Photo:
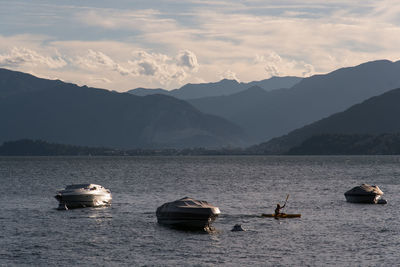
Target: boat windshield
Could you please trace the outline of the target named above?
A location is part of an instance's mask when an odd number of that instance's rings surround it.
[[[66,186],[66,189],[77,189],[84,188],[88,188],[92,185],[90,184],[73,184],[75,185],[70,185]]]

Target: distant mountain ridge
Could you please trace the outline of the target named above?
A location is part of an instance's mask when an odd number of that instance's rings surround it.
[[[26,92],[30,92],[43,90],[55,87],[64,83],[59,80],[51,80],[41,79],[34,76],[30,74],[15,71],[11,71],[7,69],[0,68],[0,98]]]
[[[376,135],[370,134],[327,134],[315,135],[305,140],[301,145],[292,148],[286,153],[292,155],[400,155],[400,133],[391,133],[389,134],[380,134]]]
[[[78,146],[67,145],[50,143],[44,141],[38,140],[31,140],[26,139],[22,140],[4,142],[0,147],[0,155],[3,156],[63,156],[100,155],[104,156],[115,155],[123,155],[123,153],[116,154],[119,152],[108,148],[93,148]]]
[[[330,73],[322,75],[316,75],[303,79],[292,87],[288,89],[275,90],[268,92],[255,87],[230,95],[187,100],[202,112],[219,116],[231,121],[245,129],[254,143],[262,142],[288,133],[293,130],[333,114],[344,110],[373,96],[379,95],[392,89],[400,87],[400,61],[394,62],[386,60],[379,60],[361,64],[357,66],[339,69]]]
[[[306,139],[315,134],[342,134],[342,132],[320,131],[300,130],[305,124],[307,129],[317,121],[343,111],[356,104],[400,86],[400,61],[379,60],[365,63],[354,67],[343,68],[324,75],[316,75],[302,80],[290,88],[268,91],[256,85],[229,95],[205,97],[184,101],[167,95],[159,94],[139,96],[128,93],[120,93],[66,83],[56,80],[41,79],[28,74],[8,70],[0,68],[0,124],[3,128],[0,132],[0,142],[22,139],[38,139],[50,142],[71,145],[125,149],[147,148],[151,149],[164,148],[208,148],[244,146],[273,139],[253,148],[269,153],[284,153],[294,146],[298,146]],[[355,134],[371,134],[392,133],[389,127],[381,127],[377,133],[360,127]],[[359,120],[351,123],[353,126],[362,121],[366,123],[360,114]],[[239,84],[235,81],[222,80],[226,84]],[[296,128],[300,134],[292,134]],[[350,130],[343,134],[353,134]],[[288,133],[285,138],[277,138]],[[341,122],[346,125],[346,118]],[[369,116],[374,119],[374,113]],[[397,125],[393,119],[392,125]]]
[[[102,147],[93,147],[69,145],[54,143],[50,143],[42,140],[20,139],[22,140],[8,141],[0,145],[0,156],[90,156],[168,156],[179,156],[210,155],[214,156],[219,155],[247,155],[245,149],[229,147],[225,148],[184,148],[180,149],[172,148],[167,148],[163,149],[157,148],[149,149],[151,148],[121,149]]]
[[[139,87],[141,88],[138,88],[127,91],[127,93],[130,93],[137,96],[145,96],[154,94],[158,94],[169,95],[169,91],[164,89],[159,88],[151,89],[145,88]]]
[[[286,135],[277,138],[253,147],[249,149],[255,153],[266,154],[279,154],[286,153],[295,147],[301,146],[303,142],[314,136],[325,135],[376,135],[400,133],[400,121],[399,117],[400,111],[400,89],[395,89],[381,95],[373,97],[359,104],[357,104],[342,112],[337,113],[326,118],[292,131]],[[304,146],[302,149],[305,150]]]
[[[129,93],[140,96],[155,94],[164,94],[185,100],[205,97],[229,95],[245,90],[253,86],[257,86],[267,91],[284,88],[289,88],[301,81],[302,78],[290,76],[285,77],[272,77],[272,78],[259,81],[253,81],[248,83],[238,82],[235,80],[224,79],[218,82],[210,83],[191,84],[187,84],[178,89],[170,90],[171,91],[159,88],[154,89],[138,88],[127,91]]]
[[[3,128],[0,132],[0,142],[21,139],[38,139],[50,142],[72,145],[119,148],[129,149],[133,148],[218,147],[225,146],[244,145],[246,137],[241,128],[217,116],[203,114],[188,103],[169,96],[155,95],[141,97],[126,93],[118,93],[105,90],[79,86],[58,81],[42,79],[23,73],[0,69],[0,124]]]

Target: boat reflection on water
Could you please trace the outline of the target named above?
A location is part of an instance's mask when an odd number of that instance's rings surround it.
[[[58,210],[64,210],[73,208],[92,207],[96,207],[107,206],[111,205],[112,196],[110,190],[103,187],[103,186],[95,184],[76,184],[72,185],[68,185],[65,189],[58,191],[55,197],[59,202]]]
[[[157,208],[156,213],[158,223],[164,225],[179,229],[194,230],[212,230],[211,223],[214,222],[220,213],[220,211],[218,207],[212,205],[205,201],[196,200],[188,197],[184,197],[184,198],[171,202],[166,203],[161,206]]]

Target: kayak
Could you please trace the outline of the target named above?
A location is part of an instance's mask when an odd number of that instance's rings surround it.
[[[281,218],[297,218],[301,217],[301,214],[280,214],[276,216],[274,215],[276,214],[266,214],[264,213],[260,216],[265,217]]]

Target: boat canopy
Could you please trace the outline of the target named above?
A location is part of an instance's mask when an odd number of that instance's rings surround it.
[[[215,207],[211,205],[206,201],[196,200],[188,197],[184,197],[184,198],[171,202],[167,203],[169,207],[170,206],[180,207],[195,208],[206,208]]]
[[[380,189],[378,186],[374,185],[364,184],[359,185],[361,186],[357,186],[351,189],[344,194],[353,195],[382,195],[384,194]]]

